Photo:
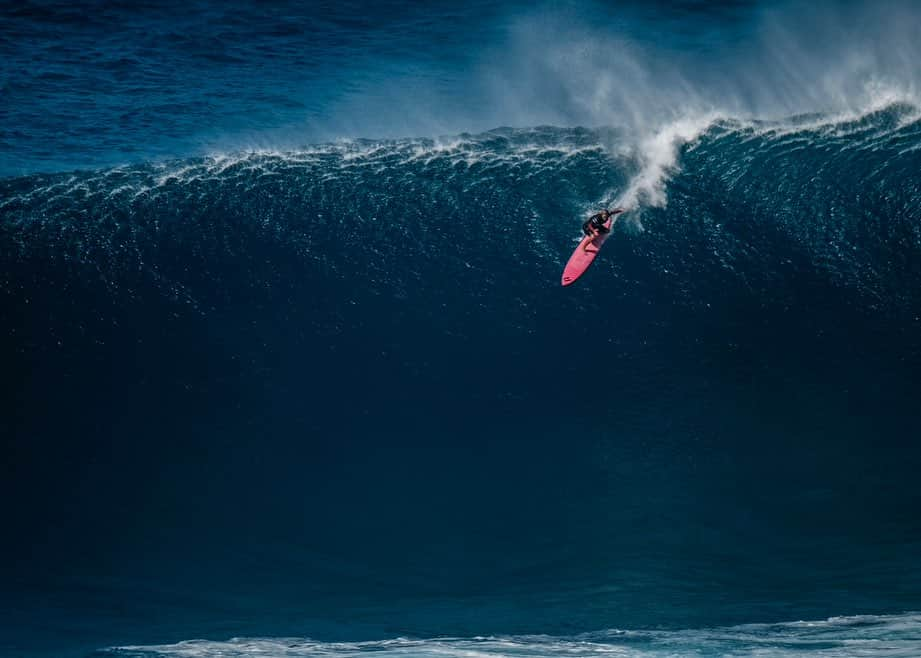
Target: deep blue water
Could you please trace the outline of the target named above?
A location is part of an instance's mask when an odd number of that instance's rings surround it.
[[[845,3],[814,8],[784,3],[272,3],[24,3],[0,7],[0,442],[0,656],[354,656],[371,651],[417,657],[814,655],[915,656],[921,653],[921,413],[921,107],[916,5]],[[607,203],[629,208],[591,270],[573,287],[561,289],[559,279],[586,215]]]

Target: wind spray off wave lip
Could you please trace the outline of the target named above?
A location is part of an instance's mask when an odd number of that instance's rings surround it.
[[[919,46],[911,31],[913,3],[849,3],[813,8],[787,3],[717,6],[702,14],[681,5],[650,10],[638,2],[611,8],[593,3],[572,6],[471,3],[462,10],[373,4],[358,13],[330,6],[310,13],[294,6],[283,12],[261,12],[249,3],[232,3],[220,9],[202,0],[187,5],[181,22],[163,6],[135,12],[126,6],[88,12],[83,22],[66,8],[51,6],[35,11],[6,9],[0,52],[7,63],[7,101],[0,109],[5,127],[0,173],[17,174],[244,150],[288,150],[341,138],[422,137],[484,131],[501,126],[612,126],[624,129],[638,147],[669,126],[715,115],[767,121],[804,113],[865,112],[884,97],[917,104]],[[72,57],[73,51],[98,53],[94,58]]]

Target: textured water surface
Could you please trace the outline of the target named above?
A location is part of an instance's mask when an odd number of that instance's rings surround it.
[[[561,4],[174,4],[5,4],[0,25],[0,448],[0,557],[0,654],[14,656],[351,656],[371,651],[414,656],[907,656],[919,654],[921,596],[918,377],[921,353],[921,108],[917,94],[917,7],[850,2],[819,9],[781,3]],[[592,269],[570,289],[558,284],[585,217],[605,204],[627,207]]]

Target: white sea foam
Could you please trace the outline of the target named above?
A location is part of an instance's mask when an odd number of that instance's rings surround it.
[[[614,656],[629,658],[674,658],[688,656],[724,656],[770,658],[812,656],[818,658],[917,658],[921,653],[921,613],[905,613],[897,615],[831,617],[823,620],[682,630],[615,630],[564,637],[544,635],[417,639],[404,638],[359,642],[321,642],[306,638],[236,638],[225,641],[193,640],[164,645],[128,646],[109,649],[115,655],[136,657],[193,658],[245,658],[256,656],[267,658],[358,658],[372,653],[378,658],[606,658]]]

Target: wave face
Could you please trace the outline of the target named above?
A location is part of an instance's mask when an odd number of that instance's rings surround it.
[[[921,539],[919,469],[921,329],[921,139],[916,8],[912,3],[770,4],[585,5],[476,3],[420,8],[390,2],[264,8],[193,1],[173,6],[22,4],[0,7],[0,209],[0,513],[0,654],[59,657],[116,654],[362,652],[603,653],[696,655],[876,652],[917,653]],[[575,287],[558,285],[583,219],[604,203],[628,208],[597,261]]]
[[[62,614],[86,630],[88,649],[142,637],[291,636],[294,630],[331,638],[582,632],[610,626],[696,628],[760,621],[820,618],[829,611],[873,614],[914,609],[918,601],[918,389],[921,126],[914,106],[896,105],[854,118],[803,117],[778,123],[715,119],[688,141],[684,129],[666,128],[661,152],[624,149],[619,132],[561,128],[503,129],[449,140],[351,141],[304,149],[0,180],[0,252],[3,262],[5,449],[10,459],[2,496],[26,502],[7,509],[8,610],[30,646],[37,618]],[[600,201],[633,195],[637,202],[580,286],[560,289],[559,273],[578,237],[580,218]],[[627,654],[660,651],[657,638]],[[112,621],[112,605],[129,612],[129,621]],[[819,656],[843,651],[837,638]]]

